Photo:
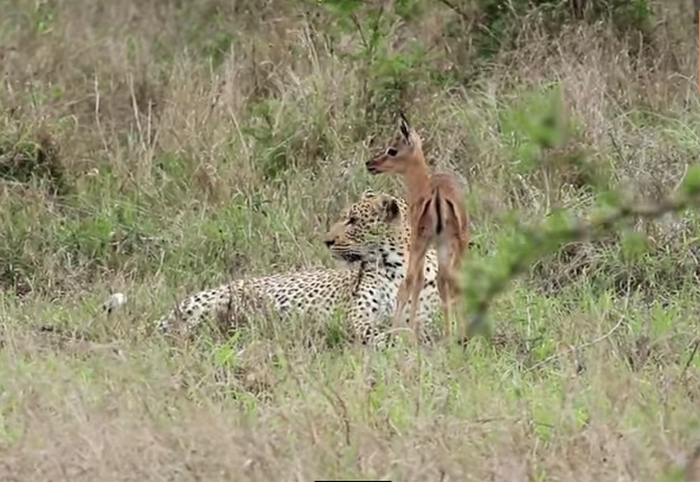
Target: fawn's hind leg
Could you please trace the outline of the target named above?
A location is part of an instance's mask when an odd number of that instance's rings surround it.
[[[448,281],[443,271],[438,268],[437,279],[437,285],[438,291],[441,301],[443,315],[445,326],[445,337],[451,337],[451,331],[450,301],[450,290]]]
[[[453,241],[452,264],[450,272],[450,278],[449,282],[451,289],[453,300],[457,300],[457,306],[458,312],[463,314],[462,307],[462,301],[461,284],[458,276],[468,246],[468,232],[463,229],[458,232]],[[460,343],[466,340],[466,324],[463,322],[458,323],[458,334]]]
[[[438,262],[437,285],[442,304],[442,308],[445,326],[445,336],[449,338],[452,336],[451,303],[459,297],[459,286],[455,272],[455,263],[458,253],[452,240],[448,241],[443,238],[438,246]]]
[[[393,327],[397,328],[409,297],[411,298],[411,305],[409,317],[409,326],[414,332],[411,337],[415,342],[417,339],[417,335],[415,323],[416,314],[418,306],[418,299],[424,283],[424,260],[428,245],[427,240],[423,240],[419,238],[412,238],[409,252],[408,267],[404,280],[399,289],[396,307],[394,314]]]
[[[416,321],[419,304],[420,295],[425,281],[424,272],[424,259],[425,253],[423,253],[416,258],[413,268],[414,268],[414,272],[413,285],[410,292],[411,300],[411,306],[409,318],[409,327],[414,331],[416,339],[419,337],[421,328]]]

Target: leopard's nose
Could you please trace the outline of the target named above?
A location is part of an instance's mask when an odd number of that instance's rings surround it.
[[[334,240],[330,239],[326,239],[324,242],[325,245],[329,248],[331,248],[334,244]]]

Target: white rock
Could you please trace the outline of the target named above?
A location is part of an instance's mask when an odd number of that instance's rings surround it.
[[[109,314],[111,313],[125,304],[127,300],[127,296],[123,293],[113,293],[102,305],[104,311],[105,311]]]

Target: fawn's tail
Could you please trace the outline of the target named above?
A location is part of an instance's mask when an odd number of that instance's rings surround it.
[[[436,232],[439,233],[445,228],[445,220],[447,217],[451,218],[454,222],[461,223],[460,207],[456,205],[454,201],[447,197],[440,195],[440,190],[436,188],[434,196],[437,224]]]

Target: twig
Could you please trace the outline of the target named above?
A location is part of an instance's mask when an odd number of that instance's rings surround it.
[[[683,380],[688,369],[694,358],[695,357],[700,346],[700,338],[696,337],[691,344],[693,347],[691,352],[679,376],[679,380]]]
[[[618,321],[608,332],[601,336],[593,340],[578,346],[570,348],[567,353],[572,353],[578,350],[584,349],[590,347],[603,341],[607,339],[619,329],[622,325],[625,318],[621,316]],[[526,371],[532,371],[542,366],[559,357],[564,353],[561,352],[550,356],[540,361],[529,367]]]
[[[469,24],[471,24],[471,20],[467,14],[459,7],[453,3],[449,0],[439,0],[440,2],[452,10],[460,16]]]
[[[365,34],[361,24],[354,11],[350,16],[351,19],[360,36],[362,44],[366,51],[370,51],[370,45]]]
[[[621,163],[627,164],[629,161],[629,157],[625,156],[618,142],[614,135],[610,130],[608,133],[612,144],[615,151],[618,156]]]

